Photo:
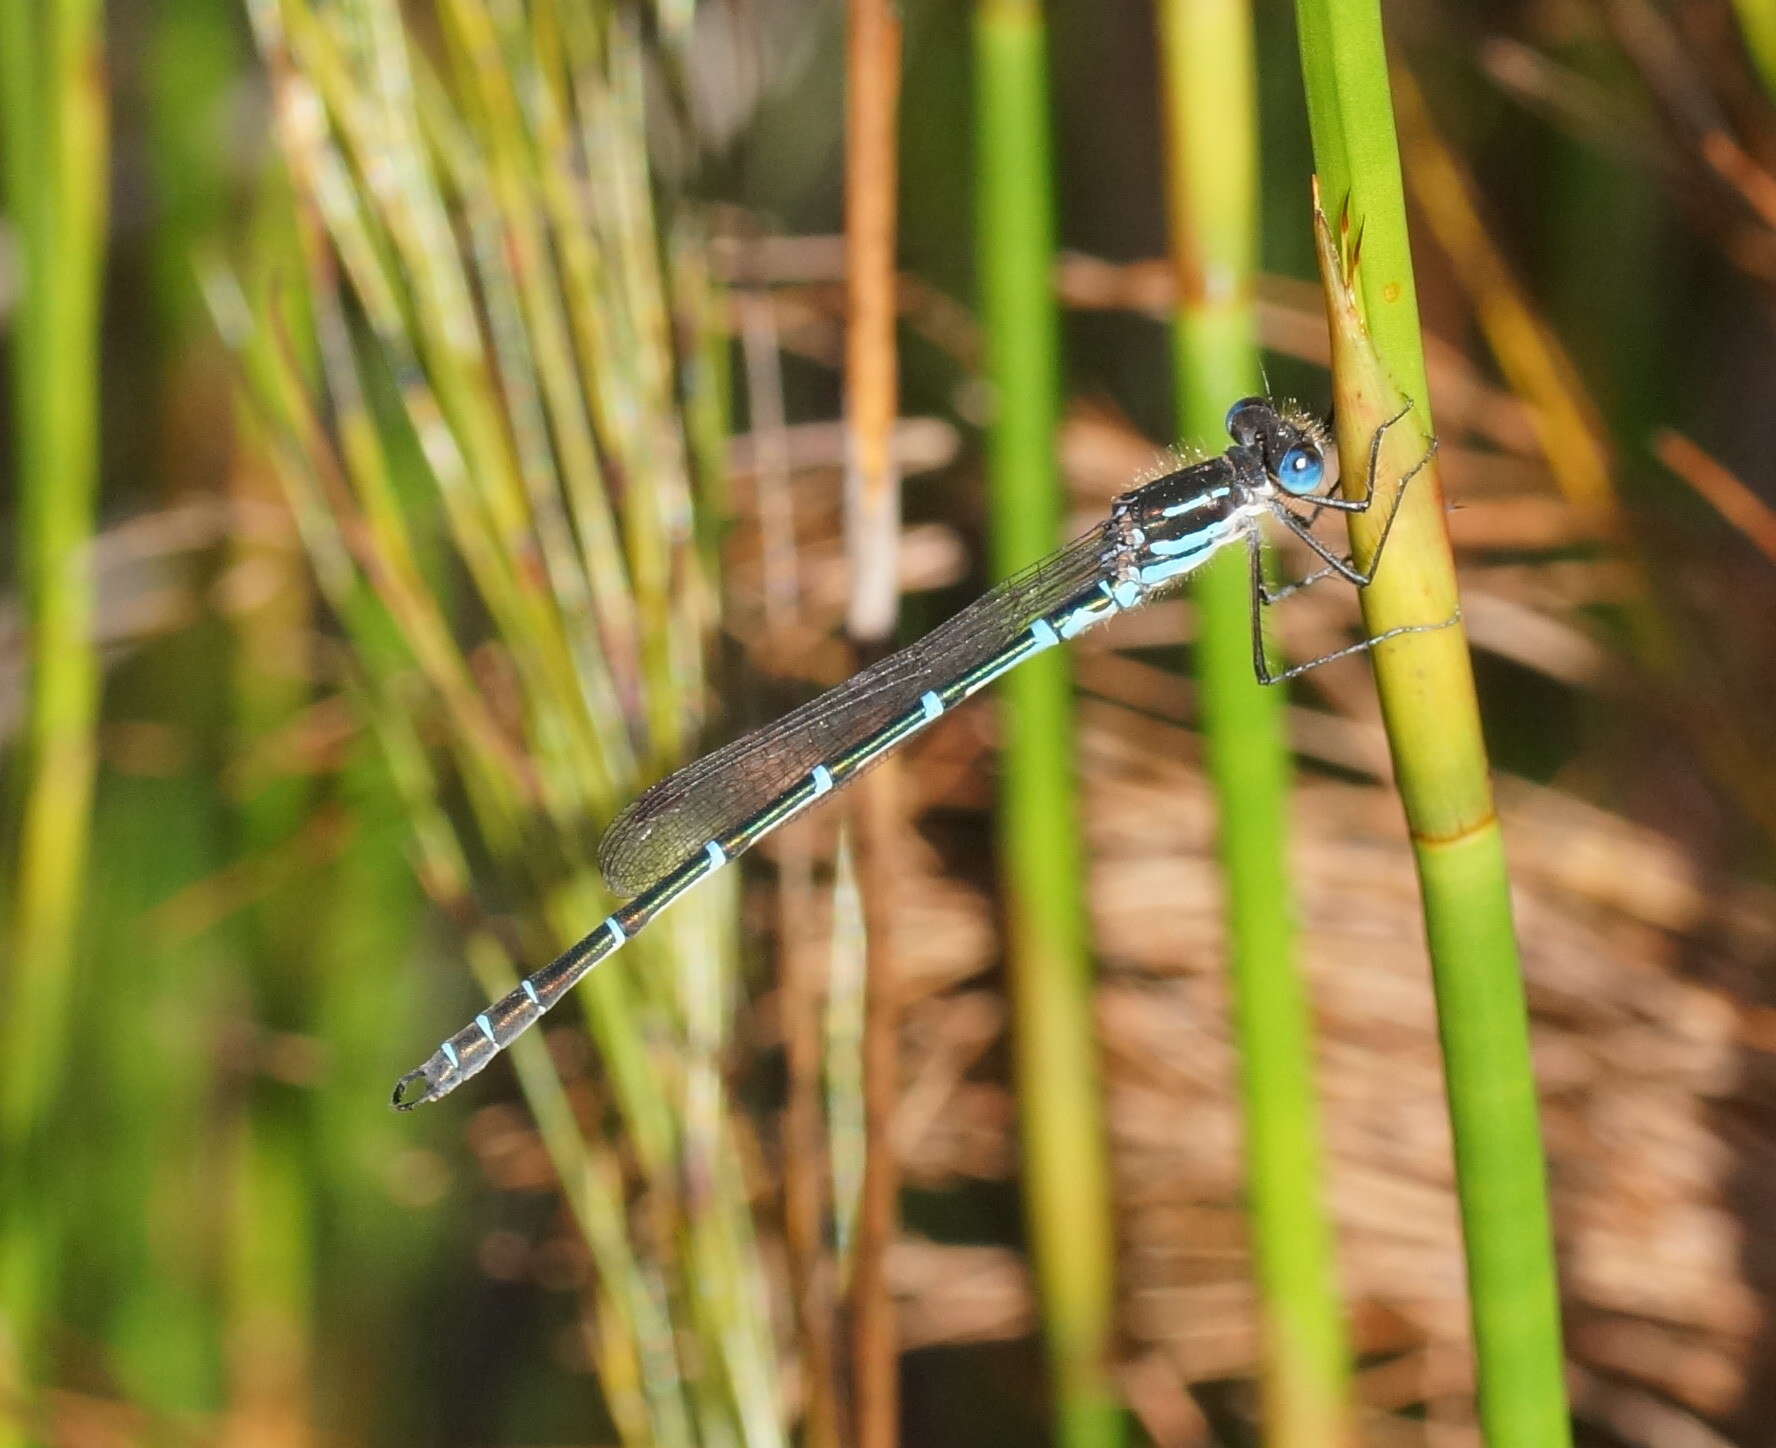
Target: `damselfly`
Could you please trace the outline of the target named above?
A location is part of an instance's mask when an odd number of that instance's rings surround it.
[[[1325,426],[1298,410],[1260,397],[1235,403],[1225,422],[1234,444],[1224,454],[1173,469],[1116,499],[1105,522],[1061,550],[1004,582],[930,633],[776,721],[709,754],[651,787],[617,817],[600,843],[599,864],[611,891],[629,902],[455,1035],[395,1086],[394,1104],[402,1110],[443,1097],[477,1073],[589,972],[679,897],[773,830],[848,783],[933,721],[1025,660],[1164,592],[1232,543],[1244,542],[1251,562],[1253,659],[1258,679],[1272,684],[1405,633],[1444,627],[1442,623],[1399,627],[1275,674],[1267,667],[1261,607],[1329,574],[1365,587],[1378,564],[1407,482],[1423,467],[1423,460],[1400,482],[1366,571],[1318,539],[1310,529],[1323,508],[1364,513],[1373,497],[1382,427],[1371,445],[1368,486],[1357,500],[1337,495],[1336,459]],[[1304,542],[1324,563],[1290,588],[1271,590],[1264,579],[1260,524],[1270,517]]]

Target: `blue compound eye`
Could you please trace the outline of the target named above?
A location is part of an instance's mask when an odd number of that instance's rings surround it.
[[[1324,462],[1318,449],[1298,445],[1285,453],[1276,474],[1279,483],[1290,494],[1300,496],[1312,493],[1318,489],[1324,477]]]

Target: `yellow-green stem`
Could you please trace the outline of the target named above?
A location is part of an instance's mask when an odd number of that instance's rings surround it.
[[[1197,653],[1207,760],[1220,805],[1219,835],[1245,1119],[1248,1191],[1266,1347],[1262,1371],[1266,1441],[1279,1445],[1336,1445],[1349,1442],[1349,1362],[1321,1182],[1309,1006],[1297,962],[1288,848],[1289,762],[1284,689],[1264,687],[1254,675],[1250,643],[1251,596],[1248,561],[1243,551],[1223,555],[1200,574],[1194,588],[1199,617]],[[1253,288],[1257,239],[1257,124],[1251,14],[1246,0],[1166,0],[1160,7],[1162,75],[1166,101],[1171,246],[1179,300],[1173,330],[1179,434],[1191,444],[1218,440],[1228,404],[1259,387]]]
[[[1006,768],[999,830],[1006,887],[1026,1210],[1056,1397],[1057,1441],[1082,1447],[1122,1442],[1121,1415],[1109,1373],[1114,1296],[1109,1174],[1096,1055],[1091,969],[1074,777],[1070,671],[1064,655],[1053,651],[1015,671],[1000,688]],[[979,257],[987,374],[997,404],[989,441],[994,573],[1002,578],[1056,547],[1063,497],[1055,459],[1060,383],[1058,314],[1050,280],[1054,240],[1045,29],[1038,6],[1020,0],[987,0],[976,11]]]
[[[13,324],[12,369],[21,566],[30,658],[18,835],[0,1018],[0,1396],[30,1408],[33,1358],[56,1294],[49,1278],[62,1234],[37,1202],[54,1194],[40,1174],[57,1158],[46,1139],[51,1111],[68,1069],[70,992],[83,898],[94,782],[99,663],[92,637],[91,537],[98,461],[98,335],[108,187],[108,100],[101,57],[101,10],[94,0],[60,0],[56,3],[0,5],[0,140],[5,206],[12,219],[21,281]],[[20,1419],[0,1414],[0,1444],[21,1436]]]
[[[1319,216],[1316,238],[1332,336],[1335,411],[1346,495],[1362,496],[1376,431],[1384,428],[1374,480],[1378,505],[1350,520],[1353,551],[1360,564],[1372,564],[1381,529],[1403,479],[1412,478],[1375,581],[1362,593],[1364,622],[1371,635],[1404,626],[1424,629],[1382,644],[1371,655],[1419,873],[1437,994],[1469,1275],[1481,1421],[1488,1442],[1502,1448],[1563,1448],[1571,1439],[1564,1392],[1557,1288],[1524,1003],[1507,876],[1465,635],[1456,617],[1457,592],[1434,455],[1426,380],[1380,16],[1377,0],[1298,0],[1299,31],[1316,160],[1329,219]]]

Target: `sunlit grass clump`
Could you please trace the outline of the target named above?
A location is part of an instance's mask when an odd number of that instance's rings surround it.
[[[422,47],[392,3],[255,5],[255,31],[271,75],[276,136],[289,172],[292,256],[257,266],[247,312],[229,318],[249,373],[255,413],[339,630],[349,695],[397,784],[421,881],[457,928],[458,947],[436,962],[437,1016],[388,1022],[403,1058],[419,1059],[474,994],[501,992],[610,910],[590,847],[616,807],[695,742],[705,701],[703,646],[715,613],[707,521],[725,429],[697,229],[659,196],[648,170],[643,91],[652,58],[640,13],[623,7],[448,5]],[[538,1034],[512,1056],[591,1258],[599,1307],[595,1355],[605,1401],[629,1442],[668,1443],[773,1428],[780,1417],[768,1322],[756,1314],[760,1269],[718,1059],[734,994],[731,889],[715,885],[648,934],[621,971],[602,971],[578,991],[609,1099],[563,1088]],[[632,1213],[648,1222],[653,1246],[640,1253],[629,1234]],[[701,1361],[697,1372],[668,1367],[681,1346]],[[696,1162],[697,1192],[679,1188],[684,1163]],[[476,975],[469,988],[450,969],[465,959]]]

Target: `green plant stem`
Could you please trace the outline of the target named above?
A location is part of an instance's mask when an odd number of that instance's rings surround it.
[[[1733,0],[1733,9],[1740,23],[1748,53],[1768,96],[1776,99],[1776,8],[1766,0]]]
[[[1250,662],[1250,571],[1243,550],[1217,558],[1195,582],[1198,666],[1208,764],[1220,805],[1219,848],[1226,889],[1229,951],[1240,1057],[1252,1230],[1266,1341],[1263,1414],[1267,1441],[1279,1445],[1336,1445],[1349,1441],[1349,1358],[1322,1190],[1309,1003],[1297,963],[1288,850],[1289,759],[1284,690],[1259,684]],[[1173,330],[1179,433],[1189,441],[1219,437],[1228,403],[1259,388],[1253,285],[1256,253],[1257,131],[1251,14],[1246,0],[1166,0],[1159,9],[1163,90],[1166,98],[1170,241],[1179,298]]]
[[[67,1071],[70,997],[89,842],[100,671],[91,628],[94,605],[90,550],[98,461],[98,328],[104,257],[109,160],[108,101],[100,52],[102,11],[94,0],[62,0],[53,4],[0,6],[0,141],[5,205],[15,228],[20,286],[13,328],[14,437],[21,527],[19,549],[30,658],[22,798],[0,1032],[0,1346],[0,1395],[27,1406],[41,1314],[50,1310],[58,1228],[36,1203],[56,1195],[38,1174],[52,1154],[43,1136]],[[18,1418],[0,1415],[0,1442],[14,1441]]]
[[[1501,835],[1494,809],[1471,663],[1460,623],[1434,627],[1455,615],[1457,594],[1431,440],[1430,413],[1379,10],[1375,0],[1298,0],[1299,30],[1316,162],[1330,220],[1318,218],[1318,246],[1332,332],[1335,408],[1346,495],[1360,495],[1375,432],[1409,404],[1411,411],[1384,432],[1376,478],[1384,504],[1350,520],[1354,555],[1368,563],[1398,482],[1419,466],[1388,542],[1386,563],[1361,598],[1370,635],[1407,625],[1432,626],[1376,648],[1372,659],[1420,878],[1437,997],[1469,1274],[1481,1421],[1488,1442],[1503,1448],[1556,1448],[1571,1441],[1563,1381],[1558,1299],[1525,1009]]]
[[[0,40],[0,90],[4,91],[6,200],[17,227],[22,278],[14,336],[17,462],[32,671],[26,731],[28,769],[13,907],[14,946],[6,1023],[6,1070],[0,1112],[7,1136],[28,1129],[62,1078],[68,989],[89,828],[99,670],[91,635],[93,601],[89,548],[97,480],[98,320],[103,260],[107,166],[107,106],[99,65],[98,7],[71,0],[49,7],[9,7]]]
[[[1000,686],[1006,764],[999,830],[1006,883],[1026,1211],[1057,1402],[1058,1442],[1079,1445],[1121,1442],[1121,1416],[1109,1374],[1114,1297],[1110,1187],[1097,1064],[1090,957],[1074,786],[1070,669],[1056,650],[1026,664]],[[1062,493],[1054,459],[1060,384],[1058,316],[1050,279],[1054,230],[1044,24],[1035,4],[988,0],[976,10],[979,257],[987,373],[997,401],[989,445],[995,575],[1004,577],[1054,548],[1058,540]]]
[[[1297,0],[1297,18],[1314,157],[1323,206],[1335,218],[1347,215],[1360,234],[1363,265],[1353,281],[1360,294],[1363,318],[1377,354],[1395,371],[1394,380],[1423,418],[1429,418],[1428,385],[1423,354],[1393,110],[1377,0]]]
[[[688,319],[714,307],[674,293],[658,219],[672,197],[647,174],[643,84],[653,43],[638,16],[609,5],[498,6],[453,0],[439,11],[445,68],[408,41],[403,12],[388,0],[254,0],[248,11],[272,78],[273,118],[290,167],[302,251],[296,303],[274,288],[241,334],[272,451],[327,597],[345,629],[355,716],[369,725],[395,781],[426,891],[448,911],[485,991],[509,989],[516,962],[480,917],[483,880],[531,925],[522,954],[531,965],[610,907],[590,861],[588,822],[607,817],[645,767],[681,758],[700,722],[702,646],[715,595],[699,568],[689,457],[708,458],[715,419],[705,391],[695,443],[682,432],[676,348]],[[510,1054],[595,1271],[595,1351],[605,1403],[625,1443],[781,1442],[784,1420],[741,1157],[722,1068],[736,962],[730,939],[738,875],[706,889],[576,993],[600,1045],[597,1083],[573,1098],[551,1070],[541,1030]],[[580,1116],[587,1090],[600,1093],[592,1130]],[[313,375],[291,354],[313,352]]]

